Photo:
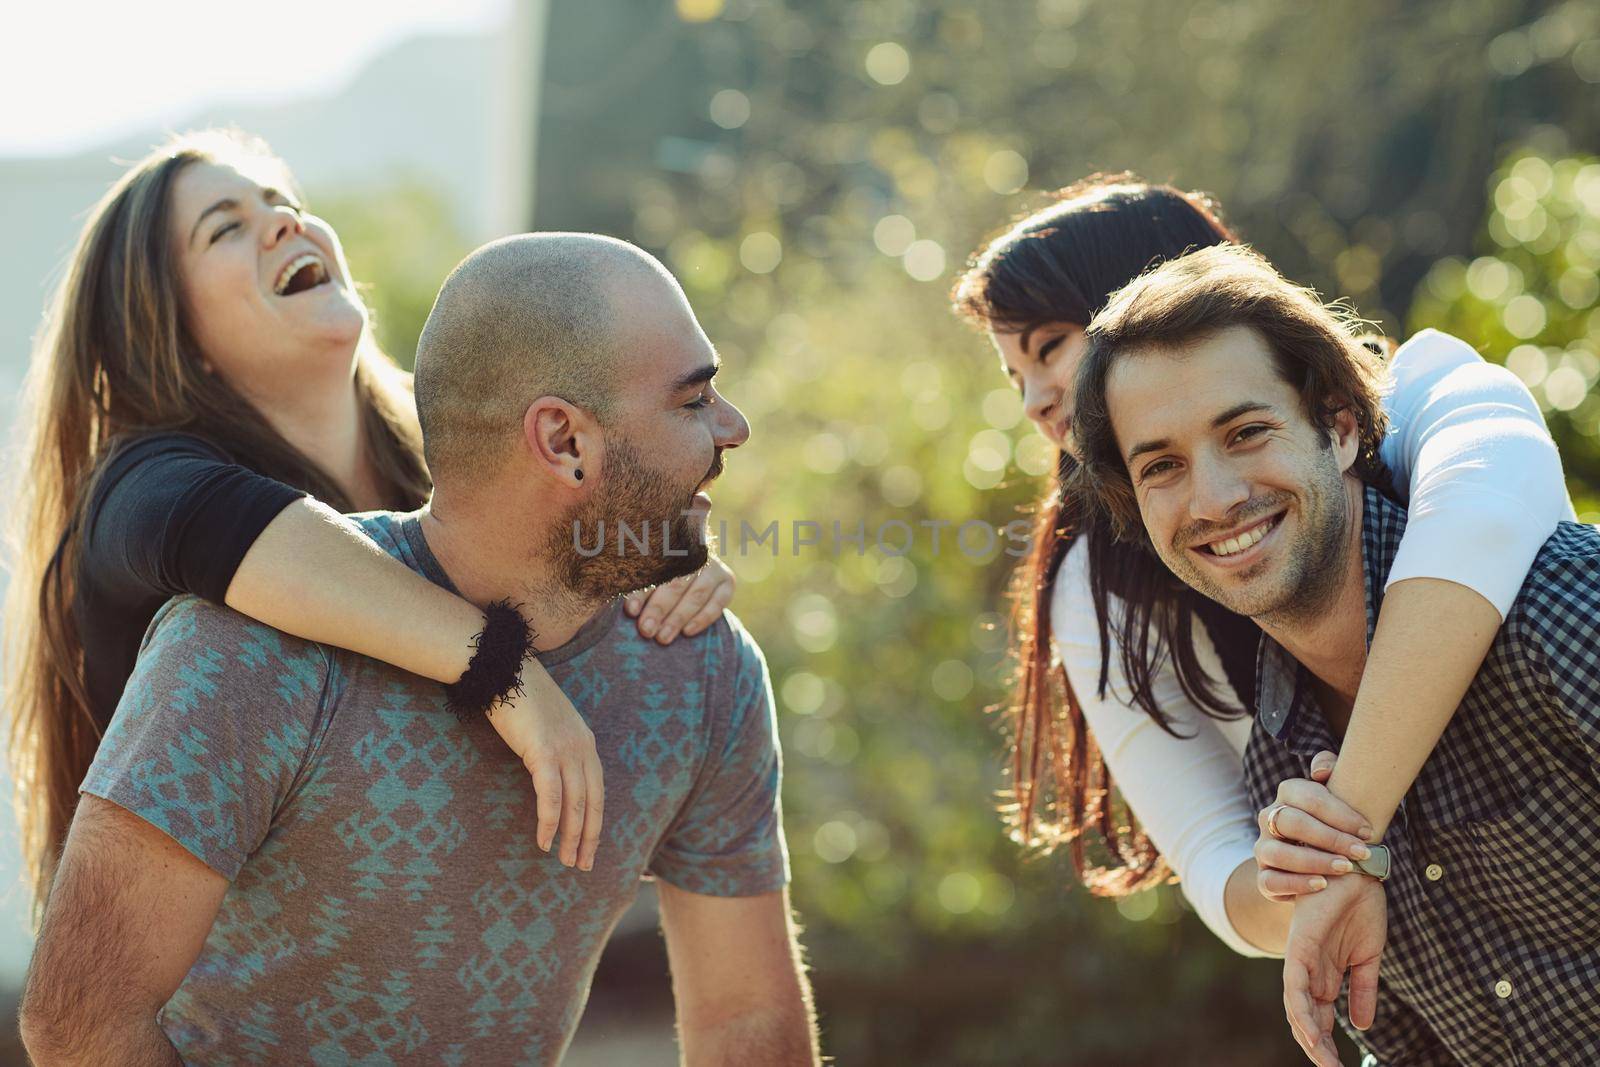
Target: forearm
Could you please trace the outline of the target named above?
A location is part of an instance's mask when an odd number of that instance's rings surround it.
[[[1370,841],[1381,840],[1400,802],[1434,748],[1481,665],[1499,629],[1500,617],[1492,604],[1468,587],[1440,579],[1420,578],[1398,582],[1387,592],[1351,718],[1328,789],[1367,818],[1371,827]]]
[[[819,1063],[817,1038],[814,1025],[800,1012],[741,1015],[710,1026],[682,1026],[680,1034],[682,1067],[742,1067],[758,1063],[764,1067],[811,1067]]]
[[[131,1067],[183,1067],[182,1059],[154,1017],[121,1023],[107,1022],[91,1008],[85,1006],[79,1011],[83,1019],[60,1026],[24,1019],[22,1037],[31,1061],[38,1067],[94,1067],[114,1063]],[[69,1037],[65,1031],[75,1031]]]
[[[1271,901],[1262,895],[1257,884],[1257,865],[1253,859],[1238,865],[1226,883],[1225,904],[1228,917],[1238,934],[1257,948],[1273,955],[1283,955],[1292,911],[1292,904]]]
[[[226,605],[261,622],[295,636],[340,647],[393,664],[415,674],[447,683],[457,681],[469,665],[473,637],[481,631],[484,619],[481,610],[411,570],[367,538],[354,523],[321,503],[306,499],[290,505],[265,528],[241,561],[227,592]]]

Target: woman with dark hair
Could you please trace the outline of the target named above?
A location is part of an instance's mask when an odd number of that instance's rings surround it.
[[[180,137],[135,163],[92,209],[37,339],[22,411],[23,448],[11,497],[10,582],[5,613],[6,691],[16,798],[36,907],[42,905],[87,772],[156,610],[172,595],[195,593],[295,636],[360,652],[446,684],[456,713],[484,712],[530,771],[537,795],[537,842],[570,866],[591,866],[602,819],[603,782],[589,726],[531,653],[538,643],[516,611],[471,604],[421,577],[368,540],[341,512],[420,508],[430,491],[409,377],[379,350],[337,237],[326,222],[306,212],[288,169],[259,141],[221,130]],[[710,625],[731,596],[732,574],[720,563],[629,604],[646,636],[665,641]]]
[[[1033,423],[1061,450],[1056,476],[1038,504],[1032,550],[1014,576],[1012,595],[1018,666],[1010,708],[1013,835],[1046,849],[1067,843],[1077,875],[1093,892],[1118,896],[1177,877],[1190,903],[1219,938],[1244,955],[1282,954],[1292,899],[1321,889],[1379,838],[1480,665],[1540,545],[1571,512],[1556,451],[1535,402],[1522,383],[1453,337],[1426,330],[1391,354],[1392,393],[1384,399],[1391,429],[1380,452],[1396,493],[1408,499],[1411,520],[1385,596],[1361,686],[1340,755],[1319,755],[1312,781],[1286,781],[1272,810],[1253,814],[1246,799],[1241,756],[1250,731],[1258,628],[1183,585],[1152,553],[1116,538],[1105,518],[1063,490],[1072,469],[1072,389],[1088,323],[1114,292],[1153,264],[1198,248],[1238,240],[1206,197],[1122,174],[1092,177],[1059,192],[1053,204],[1020,220],[978,252],[953,293],[957,313],[989,333]]]

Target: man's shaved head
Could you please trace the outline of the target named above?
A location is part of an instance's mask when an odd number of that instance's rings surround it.
[[[424,435],[426,458],[436,482],[492,476],[518,443],[527,406],[540,396],[555,396],[587,411],[603,425],[616,417],[630,349],[623,306],[657,302],[665,286],[676,295],[677,284],[655,259],[628,243],[592,234],[543,233],[512,236],[486,245],[465,258],[446,280],[420,336],[415,367],[415,397]]]

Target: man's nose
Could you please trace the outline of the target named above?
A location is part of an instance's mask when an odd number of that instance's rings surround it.
[[[747,419],[739,409],[724,398],[724,402],[718,405],[720,417],[715,426],[715,443],[718,448],[735,448],[744,444],[750,437],[750,426]]]
[[[1249,485],[1227,463],[1197,458],[1193,463],[1190,476],[1191,491],[1190,510],[1193,518],[1222,523],[1237,506],[1249,499]]]

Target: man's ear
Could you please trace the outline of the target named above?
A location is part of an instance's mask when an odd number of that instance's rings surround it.
[[[523,422],[523,440],[529,456],[534,465],[571,489],[581,488],[599,475],[603,451],[598,424],[588,412],[559,397],[545,396],[534,401],[525,411]]]
[[[1360,429],[1352,406],[1346,404],[1334,414],[1332,425],[1327,430],[1337,457],[1340,473],[1348,473],[1358,457],[1361,448]]]

